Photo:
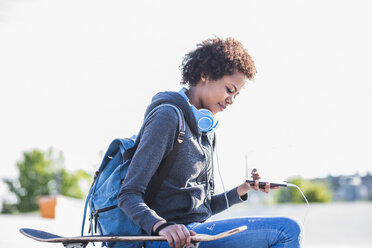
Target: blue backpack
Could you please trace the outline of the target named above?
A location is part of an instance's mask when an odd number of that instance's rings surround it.
[[[185,131],[184,118],[181,110],[170,104],[161,104],[153,109],[146,117],[140,129],[139,134],[127,139],[117,139],[113,140],[106,152],[102,162],[98,170],[95,174],[93,182],[85,202],[81,234],[83,236],[88,204],[90,209],[89,216],[89,232],[93,236],[93,231],[102,235],[114,236],[118,235],[122,236],[143,235],[142,229],[133,222],[117,205],[117,197],[125,177],[132,158],[138,145],[144,124],[151,114],[161,107],[170,106],[177,112],[179,119],[179,133],[172,152],[164,159],[149,184],[145,196],[145,203],[150,204],[159,190],[164,179],[168,173],[171,167],[179,146],[183,141]],[[104,242],[101,246],[113,247],[138,248],[144,246],[143,242]]]

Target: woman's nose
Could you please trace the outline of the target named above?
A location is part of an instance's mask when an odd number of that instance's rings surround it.
[[[230,96],[226,98],[226,103],[230,105],[233,104],[234,100],[235,99],[231,96]]]

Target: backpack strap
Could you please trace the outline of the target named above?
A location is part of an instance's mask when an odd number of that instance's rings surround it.
[[[135,139],[133,147],[130,148],[124,151],[123,156],[124,160],[127,160],[133,157],[136,150],[145,124],[149,117],[158,109],[164,106],[168,106],[173,108],[176,111],[179,118],[179,132],[177,138],[178,143],[182,143],[184,139],[185,131],[185,121],[183,113],[179,108],[171,104],[165,103],[167,104],[161,104],[157,106],[148,113],[145,118],[138,134]]]
[[[123,155],[125,160],[133,157],[138,145],[145,123],[150,116],[158,109],[165,106],[172,107],[176,111],[179,118],[179,129],[177,137],[174,143],[172,151],[162,160],[159,167],[150,181],[145,192],[144,199],[147,205],[151,205],[156,196],[160,189],[164,180],[167,176],[172,166],[179,149],[180,144],[183,143],[184,138],[185,134],[185,121],[183,113],[179,108],[171,104],[165,103],[166,104],[161,104],[157,106],[148,113],[146,117],[136,138],[135,143],[133,147],[125,151]]]
[[[151,205],[157,194],[160,190],[162,184],[167,176],[173,165],[173,163],[178,152],[181,142],[180,143],[178,138],[174,143],[173,149],[167,157],[163,159],[162,164],[161,162],[160,166],[150,181],[145,192],[144,201],[145,201],[147,205]]]
[[[165,106],[172,107],[176,112],[179,118],[179,133],[177,139],[179,143],[182,143],[184,138],[185,132],[185,121],[183,113],[179,108],[174,105],[167,103],[163,104],[161,104],[152,109],[147,115],[141,127],[141,129],[137,137],[136,138],[135,144],[138,144],[138,142],[140,138],[140,136],[144,127],[144,125],[148,118],[158,109]]]
[[[184,138],[185,134],[185,122],[183,114],[181,110],[173,105],[169,104],[161,104],[155,108],[150,112],[148,116],[150,116],[154,111],[160,107],[165,106],[169,106],[173,107],[176,111],[179,117],[179,132],[173,146],[173,150],[163,159],[158,169],[150,181],[145,192],[144,199],[147,205],[151,205],[157,194],[159,192],[162,185],[169,172],[172,167],[177,154],[181,143],[183,143]],[[146,117],[145,121],[148,119]]]

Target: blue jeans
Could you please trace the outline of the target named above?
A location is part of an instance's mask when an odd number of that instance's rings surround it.
[[[225,238],[213,241],[201,242],[199,248],[265,248],[269,247],[282,248],[296,248],[301,247],[302,233],[300,225],[292,219],[284,217],[260,218],[243,217],[245,218],[236,218],[212,221],[201,223],[191,223],[185,226],[189,229],[199,233],[213,235],[238,227],[246,225],[247,226],[247,230],[241,232]],[[146,242],[146,248],[164,248],[169,247],[168,242]]]

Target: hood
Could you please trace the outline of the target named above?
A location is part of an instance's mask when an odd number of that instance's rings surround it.
[[[152,100],[151,104],[147,107],[145,114],[145,116],[154,108],[159,105],[162,104],[166,103],[174,105],[181,109],[183,113],[185,120],[188,124],[191,130],[194,134],[201,134],[198,129],[196,121],[193,113],[188,103],[179,93],[175,92],[168,91],[166,92],[160,92],[155,95],[152,99]]]

